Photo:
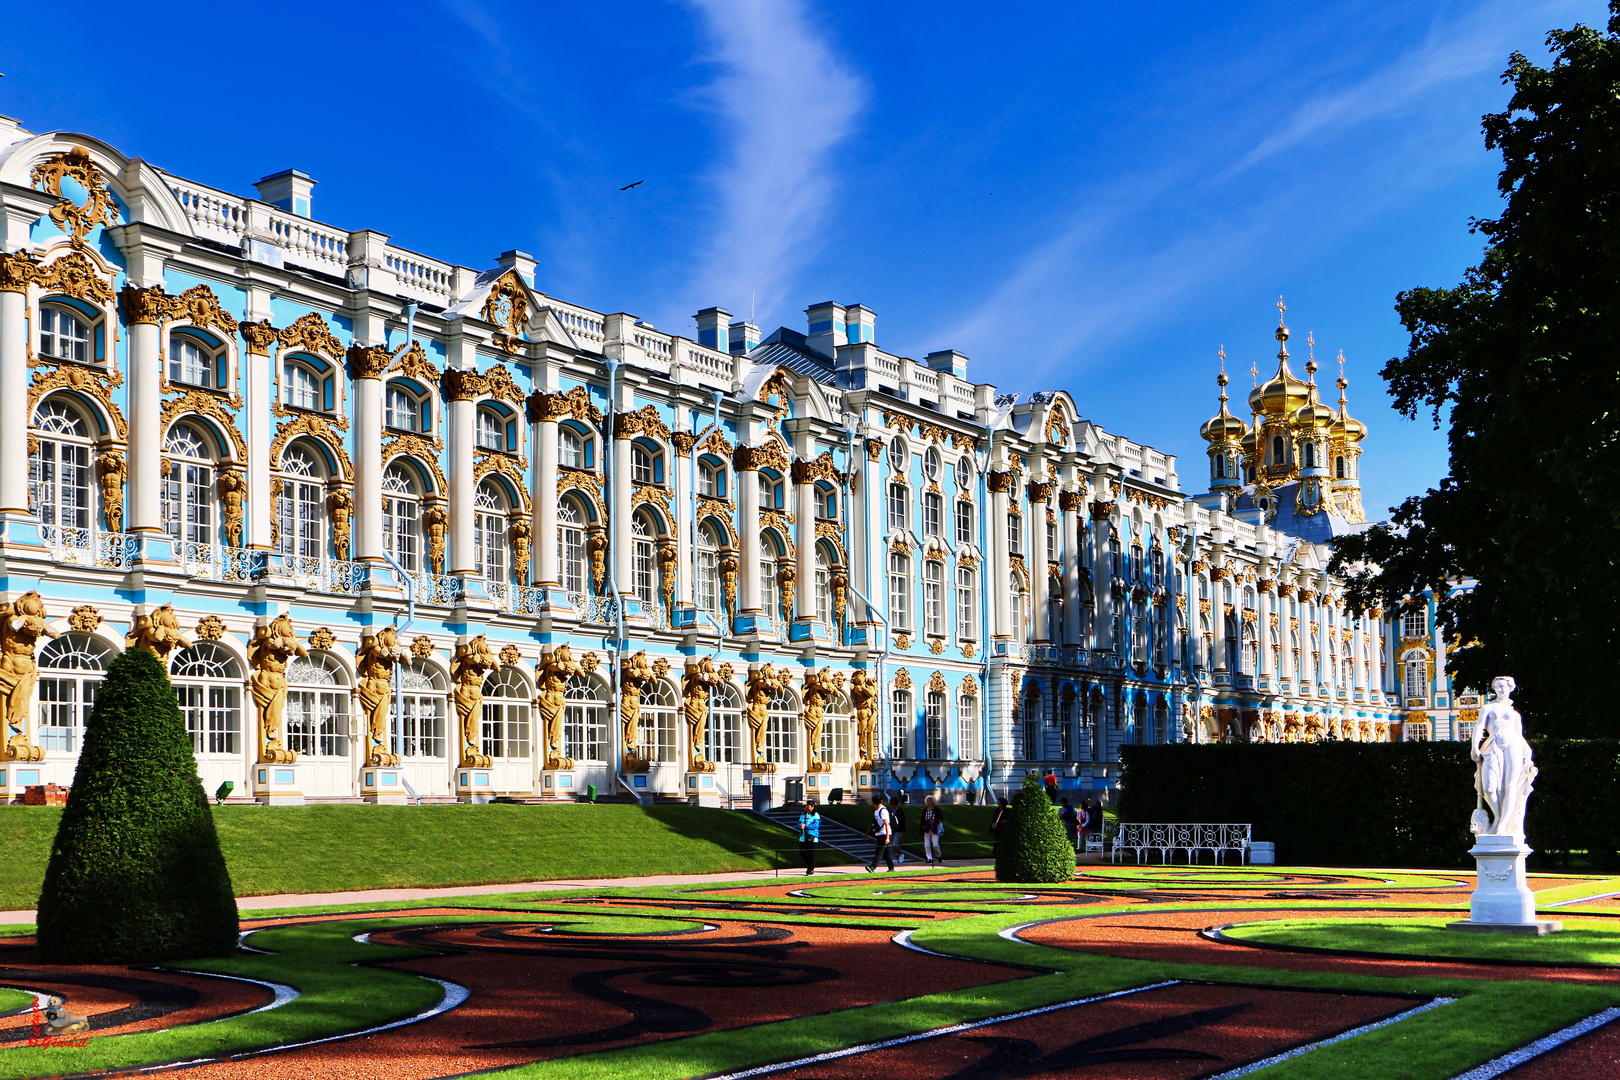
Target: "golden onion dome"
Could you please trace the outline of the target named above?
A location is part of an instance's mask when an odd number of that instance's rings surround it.
[[[1307,371],[1310,376],[1310,381],[1307,385],[1307,400],[1290,414],[1290,423],[1297,428],[1325,429],[1331,426],[1336,417],[1334,411],[1319,400],[1314,379],[1316,364],[1312,359],[1307,365]]]
[[[1252,391],[1249,399],[1251,411],[1257,414],[1272,417],[1286,417],[1308,402],[1310,394],[1309,384],[1293,375],[1288,365],[1289,355],[1286,346],[1290,333],[1286,325],[1282,325],[1281,320],[1275,335],[1280,347],[1278,355],[1279,365],[1277,372],[1272,378]]]
[[[1222,365],[1217,381],[1221,391],[1219,396],[1220,406],[1219,412],[1201,427],[1200,434],[1210,444],[1239,441],[1249,433],[1248,425],[1230,413],[1227,406],[1228,397],[1225,388],[1229,381],[1224,369],[1224,347],[1220,353]]]
[[[1340,375],[1337,381],[1337,386],[1340,392],[1338,413],[1330,429],[1333,436],[1351,443],[1358,443],[1364,439],[1368,432],[1367,426],[1349,415],[1346,408],[1347,399],[1345,393],[1347,382],[1343,374],[1343,355],[1342,350],[1339,355],[1340,367]]]

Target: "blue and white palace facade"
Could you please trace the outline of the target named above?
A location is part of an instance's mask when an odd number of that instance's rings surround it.
[[[167,663],[206,785],[267,802],[570,797],[588,790],[722,801],[767,782],[777,796],[900,787],[955,798],[1052,767],[1072,789],[1110,788],[1121,744],[1190,740],[1398,737],[1404,709],[1397,637],[1382,612],[1346,611],[1324,541],[1360,519],[1356,432],[1287,367],[1255,393],[1252,424],[1222,413],[1209,423],[1211,492],[1188,497],[1172,457],[1103,429],[1065,391],[1014,392],[970,380],[967,357],[946,350],[917,361],[881,349],[871,309],[822,302],[807,309],[807,327],[764,334],[716,307],[697,313],[695,339],[547,294],[545,268],[517,250],[480,269],[452,265],[311,215],[312,179],[294,170],[266,178],[248,198],[178,178],[85,135],[31,133],[0,119],[0,600],[6,605],[2,789],[70,783],[100,674],[120,649],[149,647]]]

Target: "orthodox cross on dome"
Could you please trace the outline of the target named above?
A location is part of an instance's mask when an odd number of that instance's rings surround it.
[[[1286,309],[1283,299],[1280,295],[1276,305],[1279,311],[1279,326],[1275,332],[1275,336],[1279,343],[1279,351],[1278,356],[1279,360],[1285,363],[1289,355],[1286,346],[1290,333],[1284,320]]]
[[[1308,332],[1307,342],[1308,344],[1308,359],[1306,368],[1310,383],[1314,388],[1315,382],[1315,373],[1317,370],[1317,365],[1314,359],[1314,332]]]
[[[1340,392],[1339,403],[1341,414],[1343,413],[1347,400],[1345,393],[1347,386],[1347,380],[1344,373],[1345,358],[1341,348],[1337,356],[1339,367],[1339,376],[1337,382],[1337,386]]]

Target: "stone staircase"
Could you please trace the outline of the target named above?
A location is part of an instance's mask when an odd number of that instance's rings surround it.
[[[875,841],[860,831],[822,814],[819,833],[821,843],[838,851],[863,864],[871,864],[876,846]],[[797,805],[775,807],[761,815],[756,811],[749,811],[787,830],[796,837],[798,833],[797,821],[801,811]]]

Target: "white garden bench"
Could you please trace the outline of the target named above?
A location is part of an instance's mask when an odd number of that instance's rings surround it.
[[[1251,824],[1186,824],[1120,823],[1113,844],[1113,862],[1119,862],[1123,851],[1132,851],[1140,864],[1145,853],[1158,852],[1163,863],[1168,864],[1174,851],[1186,852],[1188,864],[1195,862],[1198,852],[1209,851],[1215,863],[1220,864],[1224,853],[1237,854],[1239,863],[1248,862],[1251,839]]]

